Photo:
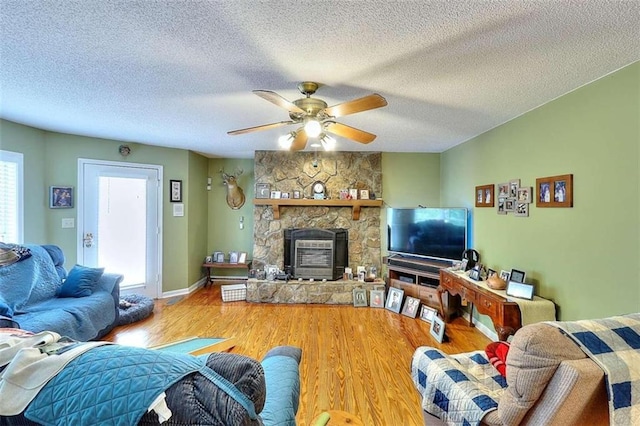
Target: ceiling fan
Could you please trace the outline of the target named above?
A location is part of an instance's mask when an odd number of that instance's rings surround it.
[[[375,139],[376,135],[335,121],[336,118],[356,113],[386,106],[388,101],[377,93],[329,107],[326,102],[318,98],[311,97],[319,87],[319,83],[311,82],[301,82],[297,87],[304,97],[291,102],[274,92],[265,90],[254,90],[253,93],[274,104],[289,111],[290,120],[283,121],[242,129],[226,132],[230,135],[238,135],[258,131],[266,130],[289,125],[301,125],[298,129],[290,132],[280,137],[279,141],[282,146],[293,151],[304,150],[309,138],[318,138],[326,150],[330,150],[335,144],[335,139],[326,133],[331,133],[364,144],[370,143]]]

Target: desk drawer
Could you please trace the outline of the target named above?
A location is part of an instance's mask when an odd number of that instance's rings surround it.
[[[476,306],[478,311],[493,318],[497,316],[500,310],[500,301],[496,299],[483,294],[479,294],[476,302]]]
[[[424,303],[431,307],[438,308],[440,307],[440,301],[438,293],[436,288],[421,286],[418,290],[418,298]]]
[[[451,287],[453,282],[454,281],[452,276],[448,274],[442,273],[441,272],[440,279],[440,284],[446,287]]]
[[[466,300],[471,303],[476,303],[476,292],[466,286],[462,280],[458,279],[453,279],[451,287],[456,294],[460,295],[461,298]]]

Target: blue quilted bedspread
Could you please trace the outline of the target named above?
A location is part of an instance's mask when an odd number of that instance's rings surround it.
[[[72,361],[41,390],[25,411],[25,417],[43,425],[66,425],[99,424],[128,425],[137,424],[150,405],[161,393],[178,380],[188,374],[197,371],[205,365],[205,359],[183,354],[171,353],[124,346],[108,345],[90,350]]]
[[[557,327],[573,339],[588,356],[602,368],[605,373],[608,393],[610,420],[611,424],[620,425],[638,424],[640,417],[640,313],[595,320],[585,320],[570,322],[550,322],[546,324]]]
[[[422,396],[422,408],[429,413],[438,417],[449,425],[478,425],[486,414],[496,409],[502,393],[507,386],[506,381],[490,363],[484,351],[478,351],[455,355],[448,355],[435,348],[429,347],[419,347],[414,354],[411,368],[412,378],[416,387]]]

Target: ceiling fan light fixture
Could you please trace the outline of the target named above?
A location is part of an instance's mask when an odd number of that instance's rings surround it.
[[[331,151],[335,149],[336,143],[336,139],[329,135],[325,134],[323,134],[320,139],[320,141],[325,151]]]
[[[308,136],[313,138],[317,137],[321,134],[322,130],[322,127],[320,123],[316,120],[311,119],[311,120],[306,121],[304,128]]]
[[[297,134],[295,134],[297,133],[292,131],[279,137],[278,140],[280,147],[286,150],[290,149],[295,138]]]

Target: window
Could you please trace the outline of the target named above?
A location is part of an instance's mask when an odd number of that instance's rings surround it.
[[[0,241],[11,243],[23,243],[23,154],[8,151],[0,150]]]

